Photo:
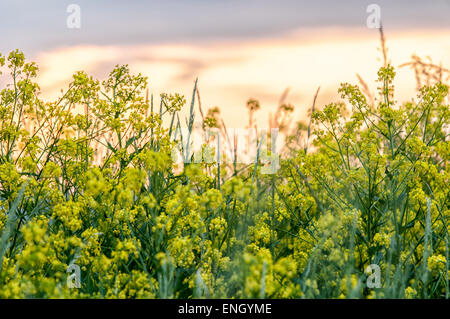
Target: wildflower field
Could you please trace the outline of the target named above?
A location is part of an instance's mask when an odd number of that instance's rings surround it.
[[[195,121],[200,121],[205,131],[211,128],[225,130],[216,108],[199,115],[197,85],[189,97],[163,93],[160,98],[148,97],[146,77],[131,74],[127,66],[117,66],[103,83],[79,71],[57,101],[40,100],[36,64],[27,61],[19,50],[0,57],[0,69],[9,82],[0,90],[0,298],[449,298],[449,255],[449,124],[448,87],[439,81],[423,85],[409,101],[395,101],[393,82],[396,70],[387,63],[378,72],[378,92],[372,100],[358,85],[343,83],[339,91],[344,102],[313,106],[307,123],[288,131],[282,121],[289,118],[292,106],[280,105],[276,125],[288,136],[274,173],[267,169],[275,154],[266,152],[250,164],[207,161],[190,151],[189,137],[182,142],[183,165],[175,163],[173,152],[180,144],[182,126],[191,132]],[[259,106],[255,99],[247,103],[250,119]],[[214,157],[218,152],[205,140],[203,156],[209,151]],[[182,110],[189,110],[187,119],[181,115]]]

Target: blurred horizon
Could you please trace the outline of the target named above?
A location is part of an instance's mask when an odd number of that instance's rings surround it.
[[[184,94],[189,102],[195,80],[198,76],[203,109],[219,106],[227,125],[237,127],[245,126],[247,119],[246,100],[253,97],[261,102],[261,109],[256,120],[261,124],[266,124],[269,112],[274,112],[281,96],[288,87],[289,91],[286,101],[296,107],[296,117],[300,119],[305,116],[317,88],[321,87],[317,103],[320,106],[340,98],[336,92],[341,82],[358,83],[358,73],[374,92],[376,88],[376,71],[382,65],[378,30],[366,27],[367,6],[372,3],[378,4],[389,50],[388,55],[395,67],[409,61],[413,53],[424,59],[429,56],[435,63],[450,67],[450,1],[440,0],[432,2],[414,1],[337,1],[249,0],[209,1],[203,0],[149,1],[144,3],[139,1],[50,1],[0,0],[0,52],[6,54],[16,48],[24,52],[28,60],[36,61],[40,68],[38,80],[44,98],[54,98],[67,86],[74,72],[83,70],[97,78],[104,79],[116,64],[129,64],[131,71],[149,76],[149,89],[156,97],[163,92]],[[415,81],[413,72],[406,68],[400,68],[396,82],[399,101],[414,97]],[[74,3],[81,7],[81,29],[70,29],[66,27],[67,6]]]

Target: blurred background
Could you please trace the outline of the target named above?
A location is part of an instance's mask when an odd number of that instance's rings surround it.
[[[305,118],[317,88],[321,87],[316,104],[320,106],[339,99],[337,90],[341,82],[358,83],[360,76],[372,92],[376,91],[376,72],[383,63],[378,30],[367,27],[368,5],[377,4],[380,8],[389,60],[396,68],[411,60],[413,53],[425,60],[430,57],[434,63],[450,68],[450,0],[421,1],[347,1],[241,0],[174,0],[130,1],[46,0],[0,0],[0,52],[5,55],[15,48],[22,50],[28,59],[37,62],[40,68],[39,82],[43,98],[54,98],[61,94],[60,89],[66,88],[74,72],[84,70],[99,79],[104,79],[116,64],[128,64],[133,72],[139,72],[149,77],[150,90],[157,98],[161,92],[184,94],[189,102],[195,79],[198,77],[202,106],[206,109],[217,106],[229,127],[243,127],[248,123],[246,102],[250,97],[259,100],[262,108],[255,116],[260,126],[267,125],[268,115],[276,109],[284,92],[284,102],[295,105],[295,118]],[[407,67],[398,68],[396,100],[403,101],[414,96],[416,87],[414,71]],[[66,10],[71,3],[80,7],[81,28],[67,28],[67,20],[70,15]],[[3,85],[7,80],[2,76]]]

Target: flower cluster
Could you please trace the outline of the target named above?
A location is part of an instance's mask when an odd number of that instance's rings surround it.
[[[163,94],[157,111],[146,96],[147,78],[130,74],[128,66],[116,66],[103,83],[82,72],[75,73],[71,84],[56,102],[44,102],[39,99],[39,87],[34,81],[38,69],[34,63],[27,63],[22,53],[14,51],[7,57],[0,56],[0,68],[10,70],[11,82],[0,93],[0,298],[341,298],[448,298],[449,178],[449,147],[448,130],[450,110],[446,103],[448,87],[440,83],[422,88],[419,101],[399,105],[394,101],[393,68],[388,66],[378,72],[380,84],[378,103],[372,106],[356,85],[343,84],[339,92],[346,103],[332,103],[313,113],[311,137],[315,148],[298,150],[281,159],[278,174],[269,176],[261,173],[261,162],[233,167],[188,161],[178,173],[173,170],[172,154],[181,128],[179,112],[187,101],[180,94]],[[212,109],[204,120],[204,127],[219,127],[218,109]],[[247,105],[251,117],[261,106],[253,98]],[[74,276],[80,276],[78,289],[67,284]],[[375,264],[381,274],[367,274],[366,268]],[[379,286],[373,288],[368,282],[378,275]],[[288,116],[293,108],[285,104],[283,114]],[[188,125],[192,127],[194,115],[191,110]]]

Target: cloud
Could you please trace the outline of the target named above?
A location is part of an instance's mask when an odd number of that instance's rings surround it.
[[[245,103],[249,97],[260,99],[263,113],[258,116],[262,126],[267,123],[268,112],[276,107],[280,96],[287,86],[291,88],[287,101],[297,106],[297,118],[302,118],[310,106],[314,93],[318,86],[322,87],[318,102],[320,106],[338,98],[336,92],[340,82],[357,83],[356,72],[376,91],[376,72],[381,64],[377,31],[357,28],[323,28],[319,29],[302,29],[278,37],[248,40],[233,40],[184,44],[175,43],[127,45],[87,45],[66,47],[40,53],[35,57],[41,69],[39,80],[45,98],[57,97],[60,89],[67,85],[75,71],[84,70],[98,78],[104,79],[115,64],[128,64],[133,72],[139,72],[149,77],[150,89],[158,98],[160,92],[180,92],[190,99],[195,78],[199,78],[203,109],[219,105],[229,127],[245,126],[247,119]],[[450,31],[444,30],[412,31],[387,34],[390,59],[395,66],[408,61],[413,53],[423,57],[431,56],[435,62],[442,62],[444,66],[450,66]],[[412,71],[405,69],[400,69],[396,83],[398,90],[397,100],[402,100],[414,94],[415,85]]]

